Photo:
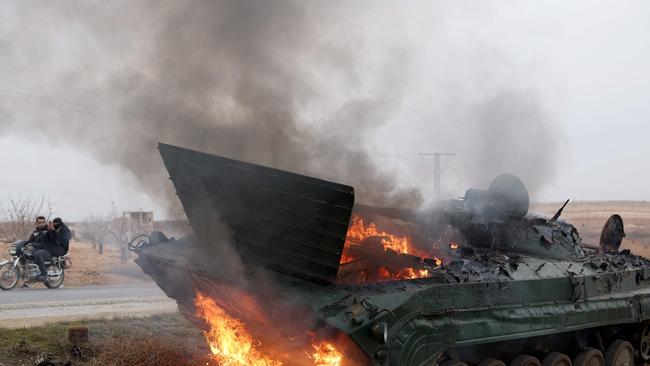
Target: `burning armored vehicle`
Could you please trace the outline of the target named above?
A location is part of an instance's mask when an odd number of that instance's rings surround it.
[[[402,365],[561,366],[629,365],[650,360],[650,261],[618,249],[624,235],[622,219],[614,215],[605,226],[600,245],[584,245],[574,226],[559,220],[562,209],[551,219],[528,215],[528,193],[522,182],[511,174],[497,177],[487,190],[469,189],[463,199],[448,201],[443,208],[428,212],[356,205],[352,187],[160,143],[159,150],[195,234],[181,239],[166,238],[161,232],[137,238],[129,246],[139,254],[137,262],[178,305],[181,312],[203,330],[215,357],[224,365]]]

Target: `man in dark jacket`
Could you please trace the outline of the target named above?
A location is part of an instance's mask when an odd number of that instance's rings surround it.
[[[69,242],[71,238],[71,233],[67,226],[63,222],[61,218],[55,218],[52,222],[48,223],[46,238],[43,244],[35,246],[36,250],[33,254],[34,259],[40,270],[41,274],[37,279],[44,282],[47,278],[47,269],[45,266],[45,262],[50,261],[53,256],[56,257],[66,254],[69,248]]]
[[[36,243],[40,244],[45,243],[48,239],[46,219],[44,216],[38,216],[35,221],[35,228],[30,234],[27,240],[22,240],[15,243],[17,251],[17,255],[20,256],[24,250],[26,245]]]

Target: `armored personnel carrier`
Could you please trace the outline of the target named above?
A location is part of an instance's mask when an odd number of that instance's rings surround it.
[[[355,204],[353,187],[160,143],[159,150],[193,230],[193,235],[176,240],[159,233],[137,237],[129,246],[139,255],[136,261],[167,295],[175,299],[182,313],[204,330],[215,356],[236,358],[230,364],[341,365],[548,366],[630,365],[650,361],[650,261],[619,249],[624,233],[622,219],[615,215],[606,224],[599,245],[585,245],[575,227],[559,219],[562,209],[551,219],[530,215],[527,190],[519,179],[511,175],[498,176],[487,190],[469,189],[464,197],[431,210],[417,211]],[[249,333],[255,353],[249,360],[233,354],[235,346],[217,338],[230,326]],[[313,339],[328,340],[325,358],[304,349]]]

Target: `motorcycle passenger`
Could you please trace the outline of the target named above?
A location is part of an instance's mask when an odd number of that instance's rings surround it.
[[[40,270],[41,273],[36,280],[43,281],[47,280],[47,269],[44,263],[55,257],[61,256],[67,253],[71,236],[70,230],[68,228],[63,222],[61,218],[55,218],[53,221],[48,223],[45,241],[34,247],[38,249],[33,254],[34,260]]]
[[[69,247],[69,243],[72,237],[70,229],[63,222],[61,218],[55,218],[53,221],[53,226],[54,230],[51,234],[50,241],[59,247],[63,248],[63,254],[59,254],[61,255],[67,254]]]
[[[30,234],[27,240],[23,240],[15,242],[17,255],[21,256],[23,252],[25,247],[29,244],[38,243],[44,243],[47,239],[47,229],[46,218],[43,216],[38,216],[35,221],[35,228]]]

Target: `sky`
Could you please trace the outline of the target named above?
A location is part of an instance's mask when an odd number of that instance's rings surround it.
[[[528,179],[534,201],[593,200],[650,200],[650,173],[647,168],[650,156],[650,5],[645,1],[522,1],[386,2],[335,2],[342,29],[323,30],[324,38],[349,37],[335,45],[351,49],[353,57],[340,62],[352,63],[358,92],[375,96],[398,95],[399,101],[376,127],[364,130],[360,144],[382,170],[396,177],[398,184],[420,188],[426,200],[433,200],[432,160],[417,154],[436,151],[455,152],[456,156],[443,161],[442,191],[445,198],[461,196],[469,184],[485,187],[501,167]],[[78,28],[75,22],[94,10],[87,7],[50,10],[42,2],[9,0],[0,5],[0,198],[48,196],[57,214],[77,220],[96,212],[109,209],[112,203],[123,210],[153,210],[165,217],[163,204],[146,189],[135,173],[118,162],[89,152],[93,147],[35,131],[36,126],[58,120],[86,118],[89,126],[109,123],[120,116],[121,101],[111,90],[112,74],[142,62],[140,52],[156,46],[157,17],[140,19],[134,10],[109,12],[127,26],[111,35],[111,18],[93,34],[92,28]],[[517,144],[502,129],[489,129],[490,118],[482,124],[466,123],[478,114],[493,112],[492,104],[482,107],[492,96],[507,106],[511,100],[533,106],[514,116],[523,120],[529,115],[542,121],[538,125],[516,124]],[[331,86],[337,78],[319,80],[320,69],[308,69],[324,87],[298,116],[306,127],[352,95]],[[496,150],[503,164],[490,164],[486,170],[480,156]],[[70,81],[71,69],[93,82]],[[328,75],[337,75],[338,62],[328,66]],[[531,159],[529,163],[518,163],[518,158]],[[1,50],[13,50],[2,57]],[[117,155],[121,146],[114,146]]]
[[[649,4],[645,2],[579,1],[555,1],[541,2],[522,1],[518,2],[491,2],[488,11],[454,16],[448,40],[463,53],[469,51],[466,57],[476,57],[471,52],[487,44],[494,45],[506,63],[502,77],[507,78],[509,69],[524,84],[544,95],[546,106],[553,111],[553,122],[548,125],[557,131],[557,149],[549,151],[555,162],[555,169],[542,188],[532,195],[536,201],[562,201],[566,198],[578,200],[649,200],[650,173],[646,169],[650,156],[650,146],[647,135],[650,129],[650,23],[647,19],[650,14]],[[433,133],[419,133],[411,143],[421,150]],[[462,155],[447,162],[447,168],[452,171],[462,164]],[[439,150],[454,151],[455,140],[448,144],[441,140]],[[406,107],[404,120],[423,117],[416,112],[413,118]],[[414,98],[427,98],[431,91],[423,90]],[[433,44],[425,50],[424,40],[422,53],[436,52]],[[476,8],[466,3],[467,8],[457,9],[462,13]],[[452,131],[435,131],[442,136],[451,135]],[[432,81],[428,78],[424,78],[425,84]]]
[[[127,211],[144,210],[161,210],[144,192],[134,188],[137,184],[134,178],[118,167],[100,163],[91,157],[68,146],[52,146],[48,144],[36,143],[22,137],[5,136],[0,139],[0,154],[5,157],[2,170],[9,173],[0,185],[0,191],[4,194],[3,199],[10,197],[25,200],[39,200],[44,197],[51,204],[53,214],[68,215],[74,220],[81,220],[91,215],[101,215],[112,209],[112,205],[121,210]],[[47,173],[54,169],[60,172],[56,174]]]

